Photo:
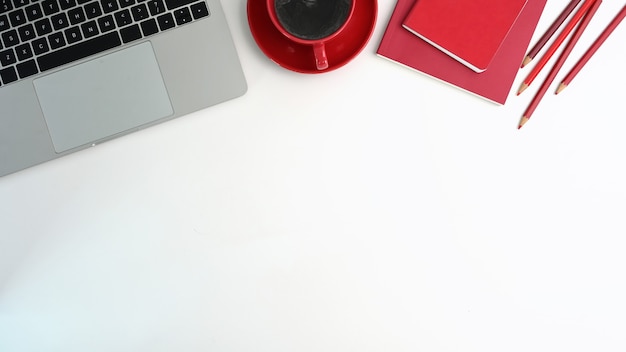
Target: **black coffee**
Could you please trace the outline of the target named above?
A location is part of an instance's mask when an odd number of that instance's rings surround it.
[[[327,37],[337,31],[345,22],[349,14],[352,0],[275,0],[275,8],[278,19],[285,30],[296,37],[307,40],[315,40]]]

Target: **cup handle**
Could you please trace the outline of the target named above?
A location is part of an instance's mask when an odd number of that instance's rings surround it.
[[[328,68],[329,67],[328,60],[326,52],[324,43],[316,43],[313,47],[316,64],[317,70],[324,70]]]

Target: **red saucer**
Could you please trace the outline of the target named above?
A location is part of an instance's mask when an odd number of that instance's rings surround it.
[[[270,59],[279,65],[293,71],[312,74],[328,72],[344,66],[361,52],[371,37],[376,22],[377,12],[377,0],[355,0],[353,16],[345,29],[326,44],[326,48],[329,64],[328,68],[320,71],[316,69],[312,47],[293,42],[280,33],[274,26],[267,12],[266,0],[248,0],[247,7],[248,20],[252,35],[260,48]]]

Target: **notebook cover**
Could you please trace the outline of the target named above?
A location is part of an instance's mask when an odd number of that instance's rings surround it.
[[[416,0],[398,0],[376,54],[392,61],[418,71],[472,93],[498,104],[505,104],[513,83],[547,0],[528,0],[527,4],[507,37],[506,37],[488,69],[482,73],[477,73],[469,69],[457,61],[411,33],[402,27],[402,22]]]
[[[527,2],[526,0],[417,0],[405,18],[403,23],[404,27],[428,42],[477,72],[482,72],[487,68]]]

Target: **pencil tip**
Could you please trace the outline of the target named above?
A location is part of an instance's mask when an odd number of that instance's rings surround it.
[[[526,56],[523,61],[521,67],[522,68],[529,64],[532,60],[533,59],[529,56]]]
[[[520,120],[520,122],[518,126],[518,130],[522,128],[529,120],[529,118],[525,116]]]
[[[564,90],[567,86],[565,83],[561,83],[557,89],[555,93],[556,94],[558,94]]]
[[[523,83],[520,87],[517,93],[518,96],[524,91],[528,88],[528,84],[524,83]]]

